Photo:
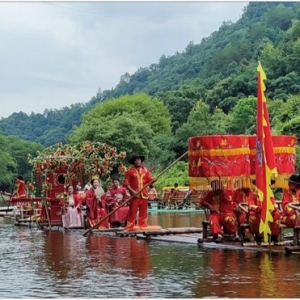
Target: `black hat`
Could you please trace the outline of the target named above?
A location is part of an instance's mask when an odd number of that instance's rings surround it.
[[[134,155],[129,159],[129,163],[132,164],[134,164],[134,162],[136,158],[140,158],[142,162],[145,160],[145,156],[136,154]]]
[[[294,174],[292,175],[287,179],[289,183],[290,182],[295,184],[299,186],[300,186],[300,176],[298,174]]]
[[[117,174],[113,174],[112,173],[111,178],[112,181],[117,180],[119,181],[120,179],[120,175],[116,173]]]

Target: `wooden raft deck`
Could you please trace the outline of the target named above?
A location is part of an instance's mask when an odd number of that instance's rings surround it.
[[[260,246],[254,243],[246,242],[242,243],[237,241],[227,240],[220,242],[213,241],[212,238],[203,238],[203,228],[191,227],[182,227],[180,228],[151,229],[139,230],[137,229],[131,232],[124,232],[124,228],[111,228],[93,229],[90,233],[98,235],[108,235],[113,237],[122,238],[128,237],[146,240],[148,242],[153,241],[157,241],[171,243],[178,243],[198,245],[199,247],[221,249],[242,250],[246,250],[262,252],[267,252],[291,254],[300,254],[300,245],[294,245],[294,241],[289,238],[277,244],[262,243]],[[83,228],[69,228],[69,230],[83,231]],[[63,229],[58,226],[58,229]]]
[[[255,243],[246,242],[242,243],[237,241],[225,240],[221,242],[216,242],[209,238],[203,239],[203,228],[187,227],[182,228],[169,228],[158,230],[144,230],[129,232],[124,232],[121,228],[111,229],[101,229],[93,230],[93,233],[98,234],[112,234],[119,238],[132,237],[139,239],[143,239],[149,242],[154,241],[189,244],[198,245],[199,247],[221,249],[244,250],[263,252],[282,253],[291,254],[293,253],[300,254],[300,246],[293,246],[293,240],[288,239],[285,241],[280,242],[276,244],[262,243],[259,246]]]
[[[211,239],[202,239],[202,233],[192,232],[190,232],[183,232],[180,234],[171,234],[166,233],[158,235],[156,234],[151,234],[151,232],[146,233],[139,233],[135,236],[139,239],[144,239],[148,241],[173,242],[177,243],[192,244],[200,246],[198,247],[221,249],[242,250],[246,250],[262,252],[282,253],[291,254],[293,253],[300,254],[300,246],[293,246],[293,240],[287,240],[276,244],[262,243],[259,245],[255,243],[243,243],[235,241],[226,240],[221,242],[216,242]]]
[[[182,228],[169,228],[157,230],[143,230],[128,232],[117,232],[116,235],[122,237],[135,236],[142,235],[146,237],[150,238],[158,236],[164,236],[164,237],[172,235],[194,234],[198,233],[199,234],[203,232],[202,228],[189,227],[186,227]]]

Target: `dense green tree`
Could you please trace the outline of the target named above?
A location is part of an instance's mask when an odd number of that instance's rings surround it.
[[[15,174],[18,175],[22,175],[24,179],[28,180],[31,179],[32,166],[29,164],[28,160],[28,156],[29,154],[33,156],[34,158],[36,155],[37,151],[41,151],[44,147],[40,144],[33,142],[26,141],[14,136],[10,136],[6,138],[8,143],[7,145],[7,149],[13,158],[13,159],[15,163]]]
[[[284,124],[282,129],[282,133],[285,134],[292,135],[296,135],[299,141],[300,135],[300,116],[293,118],[289,121]]]
[[[175,183],[178,183],[179,185],[186,186],[189,184],[188,167],[188,163],[184,161],[179,161],[162,176],[159,178],[155,184],[156,187],[159,192],[162,192],[163,188],[164,187],[168,186],[172,186],[173,187]]]
[[[255,134],[256,132],[256,121],[257,111],[256,107],[257,105],[257,101],[256,97],[252,96],[249,97],[240,99],[236,105],[230,113],[231,121],[229,125],[229,131],[233,134]]]
[[[263,63],[263,67],[264,67],[268,75],[268,78],[275,78],[279,76],[283,76],[286,72],[285,67],[286,66],[285,61],[285,57],[280,49],[276,47],[275,48],[273,44],[267,44],[264,49],[262,49],[260,54],[261,56],[260,58]]]
[[[284,30],[287,30],[291,25],[291,21],[294,15],[294,13],[292,7],[287,7],[283,4],[278,4],[274,10],[270,10],[263,16],[265,23],[268,27],[272,27]]]
[[[145,94],[136,94],[132,96],[127,95],[114,100],[109,100],[98,105],[89,113],[84,116],[81,126],[76,128],[68,140],[74,143],[78,143],[85,140],[106,142],[116,147],[121,151],[126,151],[130,155],[134,153],[142,153],[149,157],[150,161],[156,159],[163,163],[172,156],[172,153],[165,153],[166,149],[161,149],[156,146],[156,141],[165,139],[169,139],[171,134],[170,117],[168,110],[161,101],[152,98]]]
[[[0,175],[1,173],[0,180],[0,189],[3,190],[8,190],[8,189],[12,184],[13,179],[15,174],[16,174],[17,164],[13,157],[9,151],[8,146],[8,139],[0,133]]]
[[[172,127],[173,131],[176,131],[182,124],[186,122],[189,115],[192,109],[195,104],[199,99],[197,95],[194,95],[190,97],[186,97],[186,95],[180,91],[176,92],[170,92],[162,93],[158,94],[158,98],[162,99],[164,103],[167,107],[172,117]]]
[[[175,141],[173,148],[176,153],[183,153],[187,151],[188,145],[188,138],[192,136],[204,135],[215,134],[225,134],[226,130],[224,126],[227,117],[221,110],[217,108],[215,109],[216,115],[210,113],[210,107],[202,101],[198,101],[189,116],[187,122],[180,127],[176,132]]]

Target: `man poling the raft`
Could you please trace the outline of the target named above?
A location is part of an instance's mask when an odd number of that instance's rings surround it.
[[[134,199],[135,195],[132,196],[122,203],[112,211],[106,215],[106,216],[101,219],[93,226],[83,233],[83,236],[85,236],[89,234],[94,228],[98,228],[99,225],[107,218],[113,214],[119,209]],[[183,154],[173,162],[158,175],[156,177],[157,180],[160,177],[167,171],[175,164],[185,156],[188,152],[186,152]],[[143,192],[146,188],[154,182],[152,181],[150,181],[142,187],[139,187],[138,191],[136,191],[137,196],[138,195]],[[144,200],[146,203],[147,205],[147,200],[148,199]]]
[[[134,166],[128,169],[125,175],[125,180],[124,185],[133,197],[129,204],[129,210],[127,224],[126,228],[123,230],[126,232],[134,231],[135,224],[138,212],[139,212],[139,217],[138,224],[140,229],[144,229],[148,227],[147,221],[148,213],[148,189],[143,189],[143,191],[139,193],[138,192],[139,189],[146,185],[148,186],[156,181],[157,179],[151,175],[150,171],[142,164],[146,157],[142,155],[134,155],[128,162]]]

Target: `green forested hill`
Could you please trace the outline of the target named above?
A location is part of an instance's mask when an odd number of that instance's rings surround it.
[[[300,3],[294,2],[251,2],[246,8],[240,20],[235,23],[225,22],[218,30],[202,40],[200,44],[190,43],[183,52],[167,57],[163,54],[157,63],[145,68],[141,68],[131,75],[127,73],[122,76],[120,81],[114,89],[101,91],[86,104],[75,104],[70,107],[56,110],[47,110],[42,114],[35,114],[15,113],[8,117],[0,119],[0,129],[6,135],[16,135],[26,140],[38,142],[47,146],[59,141],[66,142],[66,136],[72,132],[74,126],[79,126],[82,120],[81,116],[98,103],[110,99],[117,98],[123,95],[143,92],[162,100],[169,109],[172,120],[172,132],[175,133],[188,119],[190,113],[196,102],[200,100],[209,105],[211,112],[218,106],[225,114],[229,114],[241,98],[256,95],[256,69],[259,58],[268,76],[266,95],[270,101],[277,99],[285,101],[292,95],[300,94],[300,34]]]
[[[300,141],[300,2],[251,2],[245,9],[243,15],[236,23],[224,22],[220,28],[197,44],[191,42],[183,52],[167,57],[163,54],[157,63],[138,70],[133,74],[124,74],[114,89],[100,91],[86,104],[74,104],[63,109],[45,110],[43,114],[35,114],[15,113],[8,117],[0,119],[0,142],[1,146],[0,157],[1,173],[0,188],[7,186],[15,174],[28,174],[30,167],[23,159],[27,154],[58,142],[79,143],[86,140],[105,142],[117,147],[118,151],[125,151],[129,154],[134,153],[144,153],[147,157],[147,166],[158,172],[168,165],[170,161],[187,150],[187,141],[190,136],[213,134],[254,134],[256,130],[257,65],[260,60],[267,75],[266,90],[270,120],[273,134],[289,134],[296,135]],[[184,184],[188,181],[186,161],[172,169],[172,181],[161,181],[161,185],[172,185],[175,179],[180,184]],[[296,165],[298,170],[300,166],[300,149],[297,149]],[[15,152],[19,147],[22,152]]]

